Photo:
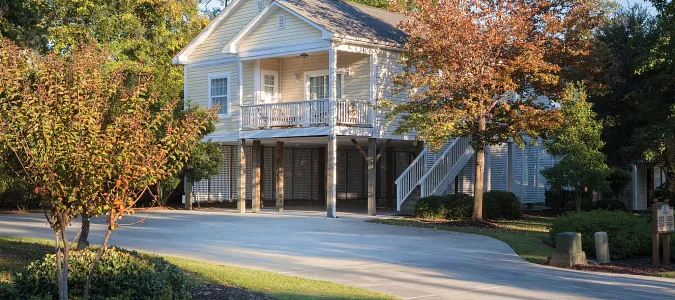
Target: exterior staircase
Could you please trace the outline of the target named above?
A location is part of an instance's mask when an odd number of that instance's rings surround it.
[[[434,153],[425,148],[399,177],[395,181],[396,188],[397,208],[397,214],[402,215],[412,215],[416,202],[421,198],[433,195],[438,195],[444,193],[450,183],[459,173],[473,154],[473,150],[469,142],[469,138],[456,138],[443,145],[439,152]]]

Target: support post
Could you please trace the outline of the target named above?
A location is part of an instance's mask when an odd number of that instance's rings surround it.
[[[327,166],[326,171],[327,175],[326,188],[326,203],[327,217],[333,218],[336,217],[337,179],[337,137],[335,131],[337,113],[336,106],[337,80],[336,82],[337,70],[337,51],[335,43],[331,43],[331,47],[329,51],[329,130],[327,146]]]
[[[397,208],[396,197],[394,194],[394,158],[393,147],[386,147],[386,164],[385,168],[386,176],[385,182],[387,194],[387,199],[392,208]]]
[[[515,192],[515,184],[514,161],[514,146],[513,142],[508,142],[507,145],[507,190],[511,192]]]
[[[377,180],[376,175],[376,170],[377,140],[373,138],[368,138],[368,145],[367,162],[368,170],[367,180],[368,188],[368,215],[372,216],[376,216],[376,184]]]
[[[284,208],[284,162],[283,145],[284,145],[283,141],[276,141],[276,156],[275,160],[276,172],[276,205],[277,211],[282,212]]]
[[[253,160],[252,171],[252,212],[256,213],[260,211],[261,203],[261,191],[260,187],[261,181],[261,166],[260,157],[261,147],[260,140],[253,140],[252,156]]]
[[[239,213],[246,213],[246,168],[245,145],[245,139],[239,139],[238,142],[238,166],[239,174],[238,187],[239,193],[238,191],[239,198],[237,204],[237,209]]]
[[[193,182],[185,178],[184,180],[184,184],[185,204],[185,208],[186,210],[190,210],[192,209],[193,195]]]

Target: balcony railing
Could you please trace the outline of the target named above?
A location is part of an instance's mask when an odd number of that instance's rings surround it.
[[[321,126],[328,126],[329,116],[328,99],[318,99],[293,102],[285,102],[242,106],[242,130],[249,130],[275,128],[287,128]],[[336,113],[337,125],[348,126],[371,126],[370,104],[366,101],[338,99],[336,105]]]

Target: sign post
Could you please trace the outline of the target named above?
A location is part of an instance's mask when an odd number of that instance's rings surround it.
[[[668,206],[668,202],[655,202],[652,206],[652,230],[653,234],[652,249],[652,261],[654,265],[660,265],[660,255],[659,247],[660,237],[663,237],[663,265],[670,265],[670,232],[675,232],[675,219],[672,207]]]

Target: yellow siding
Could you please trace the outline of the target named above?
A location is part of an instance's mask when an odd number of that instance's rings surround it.
[[[243,100],[242,98],[243,105],[254,105],[254,77],[255,61],[242,61],[243,85]]]
[[[239,51],[244,51],[248,49],[268,46],[282,44],[312,40],[316,40],[321,38],[321,31],[305,21],[298,18],[282,9],[276,8],[276,10],[268,15],[256,28],[240,41],[239,46]],[[284,29],[278,29],[278,19],[280,15],[286,15],[286,25]]]
[[[301,58],[295,57],[281,59],[281,66],[280,79],[282,95],[281,102],[289,102],[302,100],[305,98],[304,85],[305,72],[312,71],[328,70],[328,52],[319,52],[317,53],[311,53],[308,58]],[[337,61],[338,69],[346,70],[351,67],[352,73],[351,77],[344,73],[344,97],[348,99],[363,100],[370,100],[370,83],[369,56],[346,52],[339,52],[337,56]],[[300,76],[299,80],[296,80],[296,73]]]
[[[395,86],[393,82],[393,76],[397,73],[402,71],[402,67],[398,62],[399,56],[397,52],[389,51],[382,51],[377,53],[376,57],[377,69],[376,67],[377,77],[377,99],[385,99],[390,101],[394,104],[410,101],[405,93],[394,93]],[[387,114],[391,109],[379,109],[376,114],[377,117],[373,131],[375,137],[379,137],[391,135],[396,128],[400,120],[400,116],[398,116],[392,121],[387,120]]]
[[[239,101],[238,90],[239,92],[238,71],[237,63],[224,64],[209,66],[199,66],[193,67],[186,65],[186,98],[193,104],[204,106],[208,106],[209,74],[230,72],[230,89],[229,94],[230,108],[231,112],[230,117],[221,118],[216,125],[216,130],[205,138],[220,141],[235,141],[238,137]]]
[[[188,60],[197,60],[221,57],[231,57],[232,55],[223,54],[222,49],[227,42],[232,38],[251,20],[257,15],[257,0],[241,0],[243,3],[229,14],[218,27],[211,34],[206,40],[196,47],[196,48],[189,56]],[[267,0],[265,1],[268,3],[271,1]]]

